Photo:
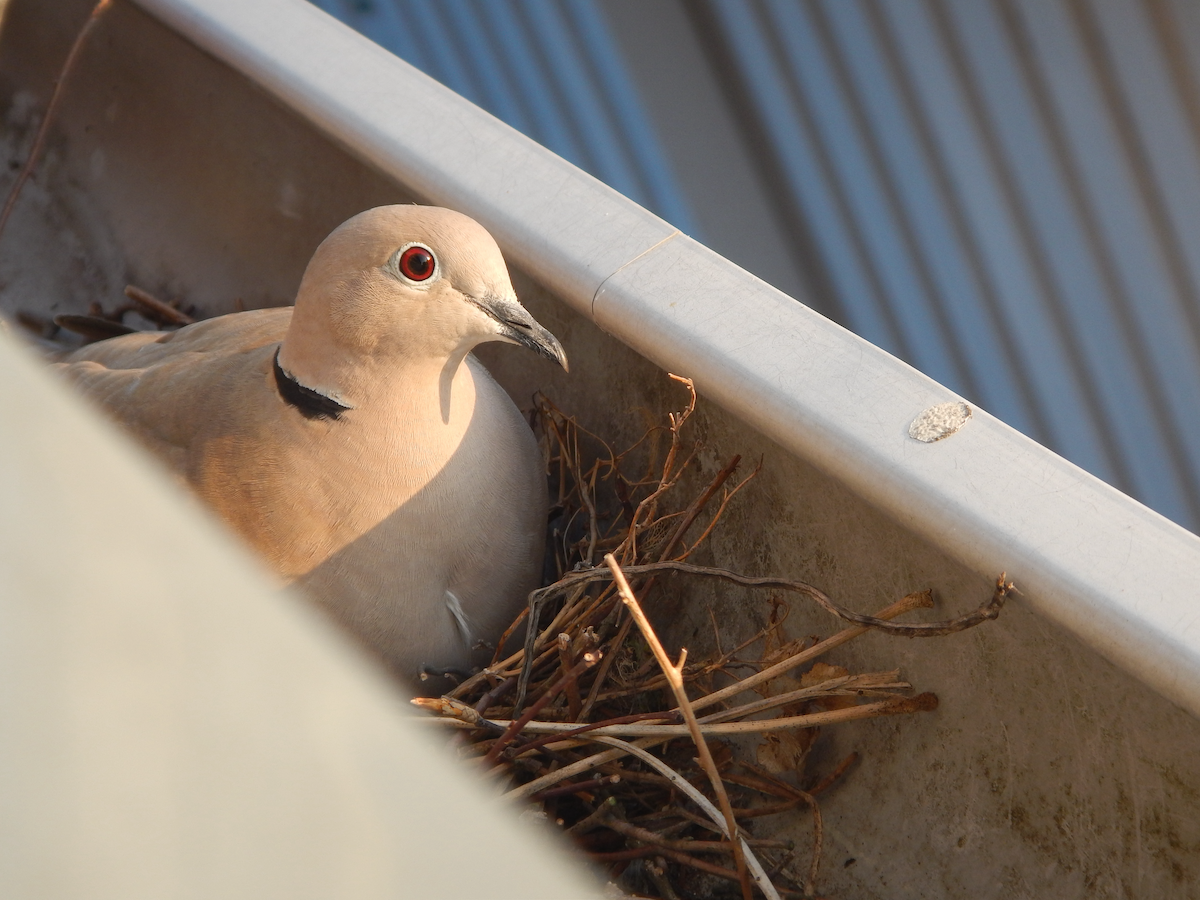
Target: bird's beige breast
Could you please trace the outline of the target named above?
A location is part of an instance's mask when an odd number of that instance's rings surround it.
[[[319,599],[337,590],[337,616],[376,647],[399,673],[412,678],[423,664],[467,666],[474,638],[496,636],[510,623],[539,577],[546,515],[546,487],[540,454],[528,425],[502,390],[480,368],[476,373],[477,399],[437,466],[416,490],[406,480],[392,502],[376,506],[372,521],[342,534],[348,539],[297,580]],[[447,607],[450,593],[466,617],[470,635],[465,635]],[[393,450],[393,459],[406,459],[411,449],[402,444]],[[412,635],[421,634],[420,657],[415,657]]]
[[[198,490],[287,579],[301,578],[333,556],[364,555],[368,545],[381,556],[373,562],[364,561],[381,581],[412,565],[427,567],[424,556],[447,561],[444,544],[476,534],[480,521],[505,519],[504,500],[528,488],[533,454],[516,429],[525,427],[512,403],[480,403],[472,370],[465,364],[454,381],[449,416],[443,421],[440,404],[415,392],[400,392],[376,404],[365,404],[333,420],[309,420],[297,415],[272,416],[252,412],[237,426],[216,429],[188,451],[195,464],[189,476]]]

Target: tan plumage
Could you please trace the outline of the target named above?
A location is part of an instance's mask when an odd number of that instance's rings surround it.
[[[470,643],[480,638],[496,640],[540,575],[546,512],[545,479],[536,443],[516,407],[468,351],[483,341],[500,340],[523,344],[566,366],[559,343],[517,303],[500,250],[475,221],[445,209],[395,205],[369,210],[344,223],[321,244],[307,267],[294,307],[239,313],[197,323],[172,333],[141,333],[102,341],[75,352],[59,367],[182,477],[288,581],[299,584],[377,651],[397,673],[412,679],[423,666],[465,668],[471,660]],[[435,269],[424,282],[405,277],[401,251],[415,242],[432,253]]]

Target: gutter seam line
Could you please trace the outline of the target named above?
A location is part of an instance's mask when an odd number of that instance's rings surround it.
[[[591,300],[590,307],[592,321],[596,322],[595,307],[596,301],[607,282],[628,267],[683,233],[679,229],[675,229],[671,233],[618,267],[598,285]]]

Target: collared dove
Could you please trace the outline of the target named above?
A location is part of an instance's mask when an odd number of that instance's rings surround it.
[[[541,574],[547,506],[544,468],[534,437],[515,405],[469,352],[479,343],[499,340],[523,345],[567,368],[563,347],[517,301],[499,247],[479,223],[447,209],[389,205],[360,213],[336,229],[317,249],[305,272],[293,307],[234,313],[166,333],[144,332],[103,340],[72,353],[59,367],[179,475],[269,562],[285,581],[299,585],[375,650],[396,673],[413,681],[422,669],[466,669],[478,639],[495,640],[518,611]]]

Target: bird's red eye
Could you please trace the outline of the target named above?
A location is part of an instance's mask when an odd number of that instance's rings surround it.
[[[431,252],[423,246],[415,245],[403,250],[398,261],[398,268],[402,275],[413,281],[419,282],[427,280],[433,275],[436,267],[435,260]]]

